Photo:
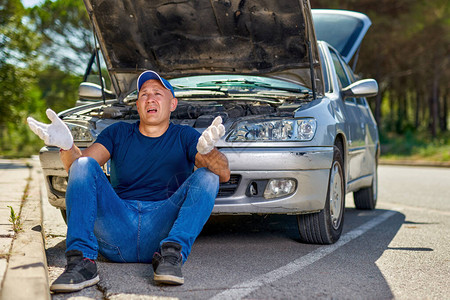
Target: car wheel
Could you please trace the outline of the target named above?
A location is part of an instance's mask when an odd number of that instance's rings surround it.
[[[63,218],[66,224],[67,224],[67,214],[65,209],[60,208],[60,211]]]
[[[373,178],[371,186],[366,188],[361,189],[353,193],[355,207],[358,209],[371,210],[375,209],[377,201],[378,187],[377,164],[378,166],[377,158],[375,158],[375,163],[373,173]]]
[[[343,160],[341,151],[337,146],[335,148],[332,165],[330,172],[328,186],[327,196],[324,209],[317,213],[301,215],[297,215],[298,226],[300,235],[300,239],[302,242],[318,244],[331,244],[336,242],[341,236],[344,221],[345,199],[345,179],[343,169]]]

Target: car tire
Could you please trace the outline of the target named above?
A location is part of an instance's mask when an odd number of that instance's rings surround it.
[[[65,209],[60,208],[60,211],[65,223],[67,224],[67,214]]]
[[[318,213],[299,215],[297,216],[297,220],[300,237],[300,241],[302,242],[314,244],[333,244],[340,238],[342,231],[344,221],[345,201],[345,180],[343,168],[343,160],[340,148],[335,147],[333,158],[332,166],[330,170],[327,195],[324,209]]]
[[[377,201],[378,191],[378,180],[377,171],[378,161],[375,157],[375,165],[373,173],[373,177],[371,186],[366,188],[361,189],[353,193],[354,198],[354,202],[356,209],[365,210],[371,210],[375,209]]]

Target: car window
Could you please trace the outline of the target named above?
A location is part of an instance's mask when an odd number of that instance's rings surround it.
[[[366,106],[367,103],[366,102],[365,98],[356,98],[356,103],[359,105]]]
[[[353,72],[351,68],[345,62],[341,62],[346,72],[346,73],[350,79],[351,83],[355,82],[356,81],[356,77]],[[365,99],[363,98],[356,98],[356,104],[364,106],[366,105]]]
[[[351,84],[352,83],[356,81],[356,78],[351,68],[346,63],[341,61],[341,63],[343,66],[346,72],[346,73],[350,79]]]
[[[341,85],[341,88],[348,86],[351,83],[348,77],[347,76],[345,71],[341,63],[338,56],[331,48],[330,51],[335,69],[339,80]]]
[[[306,88],[298,84],[289,82],[283,80],[260,76],[240,75],[200,75],[198,76],[193,76],[181,77],[169,80],[176,90],[177,87],[187,87],[185,88],[194,87],[205,87],[218,85],[231,86],[229,87],[235,86],[250,85],[253,83],[257,83],[253,88],[266,89],[271,86],[276,86],[282,88],[291,89],[295,89]]]
[[[337,75],[339,80],[340,85],[340,89],[347,86],[351,84],[352,82],[348,76],[344,68],[345,63],[343,63],[336,52],[332,49],[330,49],[330,52],[336,72]],[[355,102],[355,98],[348,98],[344,101],[351,102]]]
[[[325,58],[323,55],[322,51],[319,51],[321,63],[322,65],[322,70],[323,74],[322,75],[324,82],[324,91],[327,92],[332,92],[332,89],[330,83],[329,76],[329,72],[327,67],[325,66],[327,65],[326,62]]]

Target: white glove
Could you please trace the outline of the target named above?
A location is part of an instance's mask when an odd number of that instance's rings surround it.
[[[211,125],[203,132],[198,141],[197,147],[197,151],[201,154],[206,154],[213,150],[215,145],[218,141],[225,133],[225,129],[222,123],[222,118],[218,115],[213,121]]]
[[[73,144],[73,138],[71,133],[69,129],[65,123],[61,120],[53,110],[47,108],[46,114],[52,123],[50,124],[45,124],[37,121],[31,117],[28,117],[27,120],[29,126],[32,131],[37,135],[48,145],[55,146],[59,147],[64,150],[68,150],[72,148]]]

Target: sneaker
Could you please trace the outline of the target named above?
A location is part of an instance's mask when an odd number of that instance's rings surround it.
[[[181,285],[185,282],[181,271],[182,263],[181,249],[181,245],[171,242],[167,242],[162,244],[161,249],[161,253],[156,252],[153,257],[152,262],[154,273],[154,279],[156,283],[165,284],[177,285]]]
[[[97,271],[97,267],[95,261],[91,260],[87,258],[83,258],[82,252],[77,250],[71,250],[66,252],[67,264],[65,270],[53,283],[50,288],[51,291],[56,292],[72,292],[81,290],[86,287],[92,286],[99,282],[99,277]]]

